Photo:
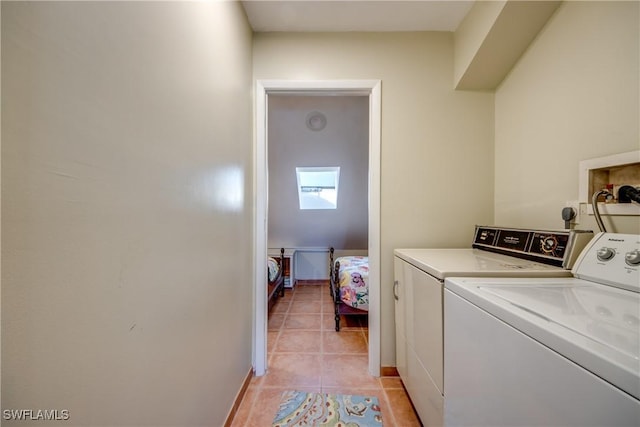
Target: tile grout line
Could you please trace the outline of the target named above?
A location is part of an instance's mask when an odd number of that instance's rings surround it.
[[[396,426],[397,425],[397,421],[394,414],[391,406],[390,401],[387,396],[386,390],[383,386],[382,391],[382,399],[384,399],[386,404],[385,405],[386,408],[388,408],[388,414],[392,420],[392,426]],[[383,414],[383,424],[385,421],[385,414]]]

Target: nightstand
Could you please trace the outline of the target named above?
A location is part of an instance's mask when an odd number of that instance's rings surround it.
[[[294,272],[295,272],[294,264],[295,256],[295,250],[285,248],[283,263],[284,265],[284,287],[290,289],[294,287],[296,281]],[[268,256],[278,259],[280,256],[280,248],[268,248]]]

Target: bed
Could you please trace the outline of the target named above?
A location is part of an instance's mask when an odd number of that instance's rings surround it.
[[[267,288],[268,308],[269,312],[275,303],[278,297],[284,297],[285,292],[284,281],[284,248],[281,248],[279,259],[272,257],[268,257],[267,262]]]
[[[330,248],[330,293],[333,299],[335,311],[335,330],[340,331],[340,317],[358,315],[362,316],[368,314],[369,298],[369,265],[367,256],[347,256],[339,257],[334,260],[334,248]]]

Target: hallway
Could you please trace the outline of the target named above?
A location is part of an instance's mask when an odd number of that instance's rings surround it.
[[[268,370],[266,376],[253,378],[235,417],[232,426],[251,426],[262,427],[271,425],[282,391],[289,390],[346,394],[356,394],[376,396],[380,402],[385,426],[407,427],[420,425],[399,377],[372,377],[367,373],[368,359],[368,331],[366,317],[342,318],[340,332],[335,332],[334,308],[328,289],[328,281],[298,281],[294,289],[287,289],[285,296],[276,302],[269,315],[268,324]]]

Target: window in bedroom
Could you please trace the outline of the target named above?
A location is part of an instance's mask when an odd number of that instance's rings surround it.
[[[339,179],[340,167],[296,167],[299,202],[300,209],[337,209],[337,204],[338,187]]]

